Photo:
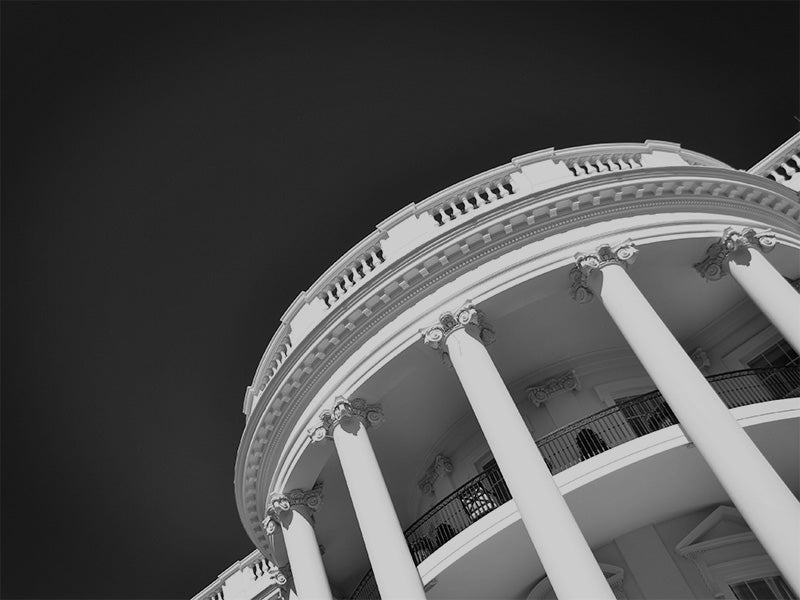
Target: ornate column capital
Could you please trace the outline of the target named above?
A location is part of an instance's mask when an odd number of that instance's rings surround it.
[[[320,414],[318,423],[308,429],[308,434],[313,442],[319,442],[332,437],[334,429],[345,419],[359,419],[365,427],[379,427],[385,419],[381,404],[367,404],[365,400],[359,398],[347,399],[339,397],[332,409],[323,410]]]
[[[438,454],[434,459],[430,466],[426,470],[424,476],[418,481],[418,485],[423,494],[427,496],[434,496],[434,485],[437,479],[442,475],[453,471],[453,465],[450,458],[442,454]]]
[[[321,506],[324,498],[323,491],[323,486],[320,481],[310,490],[294,489],[286,493],[274,492],[269,496],[266,512],[267,516],[263,523],[267,534],[272,534],[277,526],[276,519],[284,512],[293,511],[308,512],[309,515],[317,511]]]
[[[625,267],[635,261],[638,250],[632,240],[627,240],[615,246],[605,244],[598,246],[594,253],[575,253],[575,260],[576,265],[570,272],[571,285],[570,290],[571,297],[578,303],[589,303],[595,296],[588,283],[588,278],[591,272],[612,264],[619,264]]]
[[[726,275],[725,261],[732,253],[742,248],[750,248],[759,250],[765,253],[771,251],[775,246],[777,242],[775,235],[770,229],[759,233],[753,228],[744,228],[738,231],[731,226],[724,230],[720,239],[708,247],[705,258],[693,266],[706,280],[715,281]]]
[[[454,332],[462,329],[485,345],[489,345],[495,341],[496,337],[493,329],[483,313],[469,301],[455,312],[443,312],[438,319],[438,323],[422,331],[423,340],[425,344],[446,355],[445,344],[447,337]]]
[[[279,567],[277,565],[273,565],[267,570],[267,575],[275,581],[279,586],[284,587],[288,585],[292,578],[291,569],[289,564]]]

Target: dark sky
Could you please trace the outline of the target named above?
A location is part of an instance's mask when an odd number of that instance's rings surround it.
[[[333,262],[394,211],[458,181],[534,149],[652,138],[673,141],[746,169],[798,130],[798,3],[387,4],[2,3],[2,598],[187,598],[252,549],[237,516],[232,484],[244,391],[286,306]]]

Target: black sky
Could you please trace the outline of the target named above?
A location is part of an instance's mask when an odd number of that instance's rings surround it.
[[[669,140],[746,169],[798,130],[799,3],[383,4],[4,3],[2,17],[2,598],[186,598],[200,590],[228,565],[253,550],[236,514],[232,482],[236,447],[244,425],[241,399],[285,307],[335,260],[394,211],[474,174],[536,149],[618,141]]]

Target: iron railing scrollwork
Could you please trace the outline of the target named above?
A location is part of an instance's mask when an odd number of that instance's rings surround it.
[[[677,419],[659,391],[653,391],[600,411],[556,430],[536,442],[551,473],[555,474],[616,446],[678,423]],[[425,513],[404,531],[414,563],[419,564],[450,539],[509,500],[511,496],[499,469],[495,466],[468,481]],[[734,371],[706,378],[728,408],[733,408],[800,395],[800,367],[791,366]],[[351,596],[352,600],[380,599],[380,595],[371,569],[361,581]]]

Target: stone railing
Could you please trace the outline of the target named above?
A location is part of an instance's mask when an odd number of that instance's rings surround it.
[[[679,423],[658,390],[629,400],[564,426],[538,440],[536,444],[552,474],[557,474],[585,460],[632,440]],[[486,471],[471,479],[431,508],[404,531],[415,564],[419,564],[457,534],[511,499],[511,495],[500,471],[496,467]],[[800,395],[800,367],[784,367],[735,371],[708,377],[708,381],[728,407],[733,408]],[[350,597],[354,600],[380,599],[373,573],[368,571]]]
[[[571,172],[577,177],[607,172],[633,169],[642,167],[641,160],[641,153],[614,153],[612,154],[598,154],[573,158],[564,161]]]
[[[800,190],[800,133],[797,133],[778,148],[750,169],[749,173],[765,177],[787,186],[796,191]]]
[[[727,165],[704,155],[681,149],[679,145],[667,142],[649,141],[639,144],[602,144],[562,150],[549,149],[514,158],[510,163],[482,173],[448,188],[418,203],[409,205],[379,224],[374,232],[360,242],[337,261],[306,291],[298,295],[281,319],[281,325],[267,348],[251,385],[246,391],[243,412],[249,416],[272,379],[277,375],[287,358],[308,333],[320,324],[379,271],[386,269],[413,249],[434,239],[441,234],[497,207],[548,189],[607,173],[651,167],[699,166],[731,169]],[[426,264],[417,271],[424,277],[430,265]],[[540,217],[532,214],[526,217],[529,224]],[[379,296],[385,303],[390,297],[383,291]],[[550,207],[548,214],[556,214],[560,209]],[[397,280],[400,287],[408,284],[405,280]],[[372,308],[362,311],[368,315]],[[484,233],[485,239],[493,234]]]
[[[317,295],[325,304],[329,308],[339,301],[352,288],[386,261],[379,243],[360,251],[358,256],[328,282],[324,290]]]
[[[241,598],[266,597],[263,592],[271,587],[277,589],[280,584],[275,581],[273,565],[262,555],[260,551],[256,550],[241,560],[236,562],[218,576],[216,580],[191,599],[194,600],[237,600]]]
[[[495,203],[499,200],[515,194],[519,191],[512,174],[519,171],[514,165],[508,165],[479,175],[462,182],[428,198],[416,206],[416,213],[428,213],[439,227],[443,226],[470,212],[478,210],[485,206]]]

